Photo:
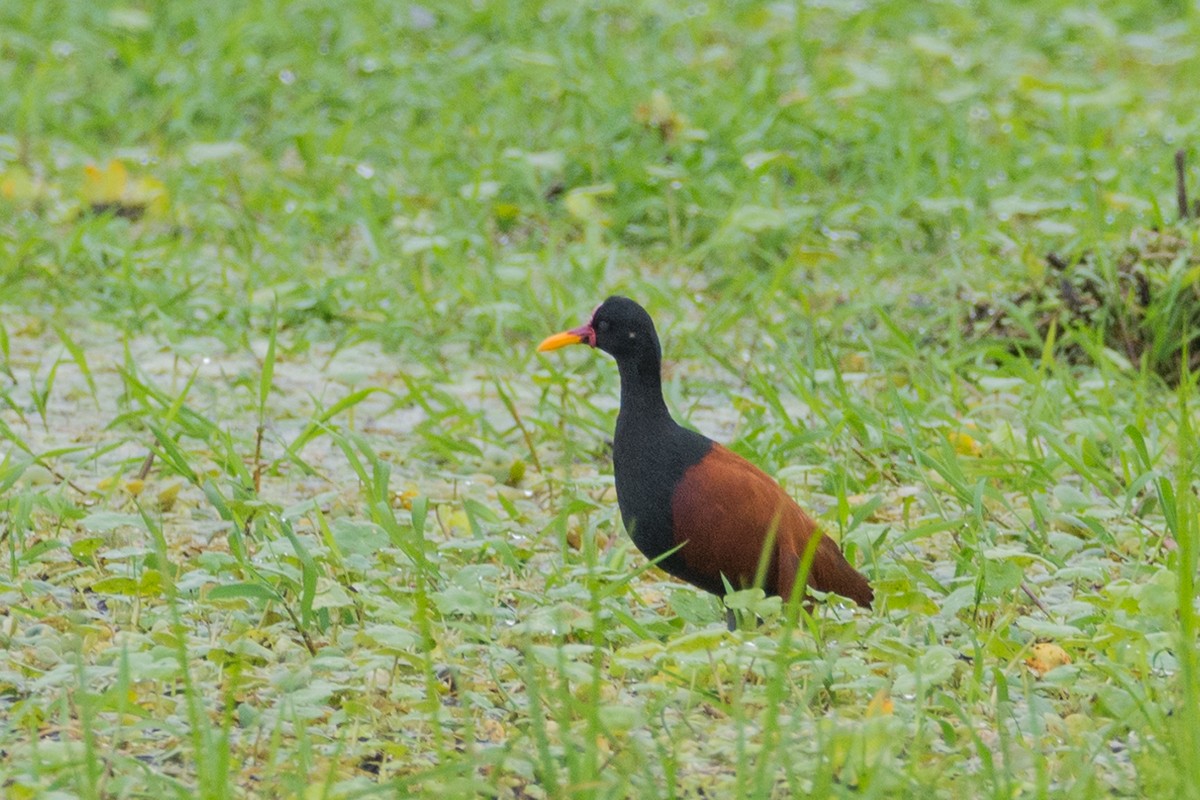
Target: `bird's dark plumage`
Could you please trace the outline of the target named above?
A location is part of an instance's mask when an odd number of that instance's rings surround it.
[[[746,460],[704,436],[676,424],[665,405],[661,382],[661,347],[651,317],[638,303],[615,295],[600,305],[586,325],[545,339],[539,351],[582,342],[614,356],[621,376],[621,399],[613,450],[616,490],[623,521],[639,551],[652,559],[683,545],[659,564],[666,572],[717,595],[725,595],[724,577],[735,589],[752,586],[763,552],[774,535],[763,587],[767,593],[788,598],[793,591],[806,547],[817,537],[807,583],[816,590],[840,594],[869,609],[874,597],[868,581],[849,564],[834,541],[822,535],[816,524],[774,480]]]

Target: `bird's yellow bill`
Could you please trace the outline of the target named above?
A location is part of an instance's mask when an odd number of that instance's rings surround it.
[[[537,348],[537,352],[544,352],[558,349],[567,345],[578,344],[583,341],[583,337],[575,332],[569,331],[555,334],[548,337],[539,344]]]

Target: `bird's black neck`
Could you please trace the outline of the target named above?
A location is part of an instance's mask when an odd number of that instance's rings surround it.
[[[618,428],[641,428],[646,425],[660,425],[674,423],[663,398],[660,359],[656,354],[648,354],[640,358],[618,361],[621,384],[621,398]]]
[[[688,470],[700,462],[714,444],[703,435],[679,426],[671,416],[663,397],[660,352],[656,345],[653,352],[636,353],[618,360],[621,382],[621,403],[613,445],[615,487],[623,521],[635,544],[648,558],[658,559],[677,545],[672,514],[673,493]],[[675,552],[658,564],[671,574],[703,586],[710,591],[721,592],[724,586],[690,569],[680,554]]]

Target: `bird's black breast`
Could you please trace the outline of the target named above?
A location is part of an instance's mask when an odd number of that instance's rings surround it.
[[[682,428],[673,422],[657,426],[626,424],[619,419],[613,453],[616,492],[623,521],[636,546],[649,559],[657,558],[677,546],[672,517],[672,494],[686,471],[705,457],[713,447],[713,442],[699,433]],[[691,582],[696,582],[678,552],[659,562],[659,566],[672,575]]]

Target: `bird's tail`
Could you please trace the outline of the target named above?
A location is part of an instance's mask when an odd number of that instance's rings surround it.
[[[859,572],[849,563],[833,540],[823,535],[817,545],[808,577],[808,585],[819,591],[837,594],[852,600],[862,607],[871,609],[874,598],[874,593],[866,577]],[[787,560],[793,560],[791,581],[782,585],[794,585],[801,555],[797,554]]]
[[[866,577],[859,572],[839,553],[839,562],[834,570],[830,570],[833,574],[828,574],[824,571],[819,580],[814,573],[810,578],[810,584],[819,591],[832,592],[855,601],[858,605],[864,608],[871,608],[874,598],[874,593]]]

